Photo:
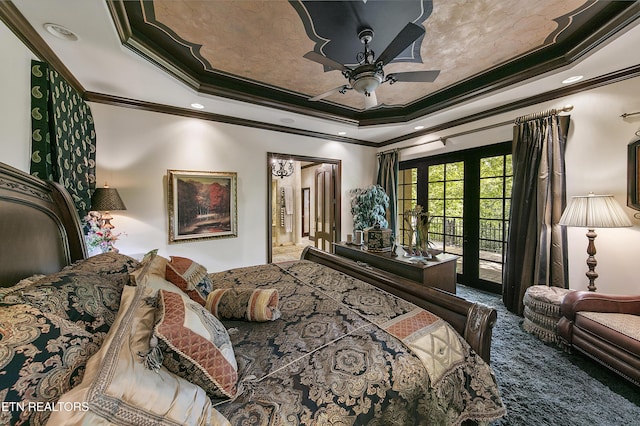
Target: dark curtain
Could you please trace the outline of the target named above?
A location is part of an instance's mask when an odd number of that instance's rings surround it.
[[[566,229],[557,224],[566,205],[565,164],[564,155],[570,117],[554,115],[538,119],[517,123],[514,127],[513,152],[513,181],[510,222],[503,279],[503,300],[506,307],[512,312],[522,315],[524,309],[523,300],[526,289],[533,285],[544,285],[568,288]]]
[[[394,238],[395,238],[397,221],[397,201],[399,166],[398,157],[398,150],[387,153],[377,153],[378,165],[377,184],[381,186],[389,197],[389,206],[387,214],[387,219]]]
[[[84,101],[79,93],[74,89],[54,70],[46,62],[32,61],[31,68],[31,109],[32,131],[32,149],[30,173],[44,180],[52,180],[60,183],[67,189],[73,199],[81,219],[89,212],[91,195],[95,187],[95,172],[96,138],[93,120],[89,106]]]

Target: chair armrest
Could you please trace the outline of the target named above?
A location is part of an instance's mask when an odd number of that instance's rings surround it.
[[[575,291],[567,294],[563,299],[561,306],[561,311],[562,315],[574,322],[576,313],[580,311],[584,311],[610,313],[622,313],[627,314],[640,315],[640,295],[618,295],[606,294],[584,291]]]

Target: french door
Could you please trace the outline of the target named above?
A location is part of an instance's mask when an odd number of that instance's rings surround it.
[[[495,292],[501,292],[502,272],[509,222],[511,187],[512,183],[511,142],[437,156],[400,163],[399,224],[403,224],[401,215],[404,210],[418,204],[432,216],[429,237],[433,244],[445,252],[460,255],[457,266],[457,282]],[[399,235],[403,240],[408,236],[401,225]]]

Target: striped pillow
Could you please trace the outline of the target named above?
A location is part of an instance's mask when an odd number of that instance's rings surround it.
[[[277,289],[216,289],[209,294],[205,307],[215,316],[220,319],[232,319],[262,322],[275,320],[280,317],[280,312],[278,308],[279,295]]]

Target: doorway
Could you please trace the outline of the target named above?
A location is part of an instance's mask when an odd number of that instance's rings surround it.
[[[311,245],[326,251],[331,251],[333,242],[338,240],[341,232],[340,214],[341,208],[341,160],[272,153],[268,153],[267,158],[268,184],[267,188],[269,205],[268,214],[267,263],[280,262],[299,259],[304,247]],[[290,173],[276,172],[280,169],[280,163]],[[276,173],[272,171],[275,160]]]

